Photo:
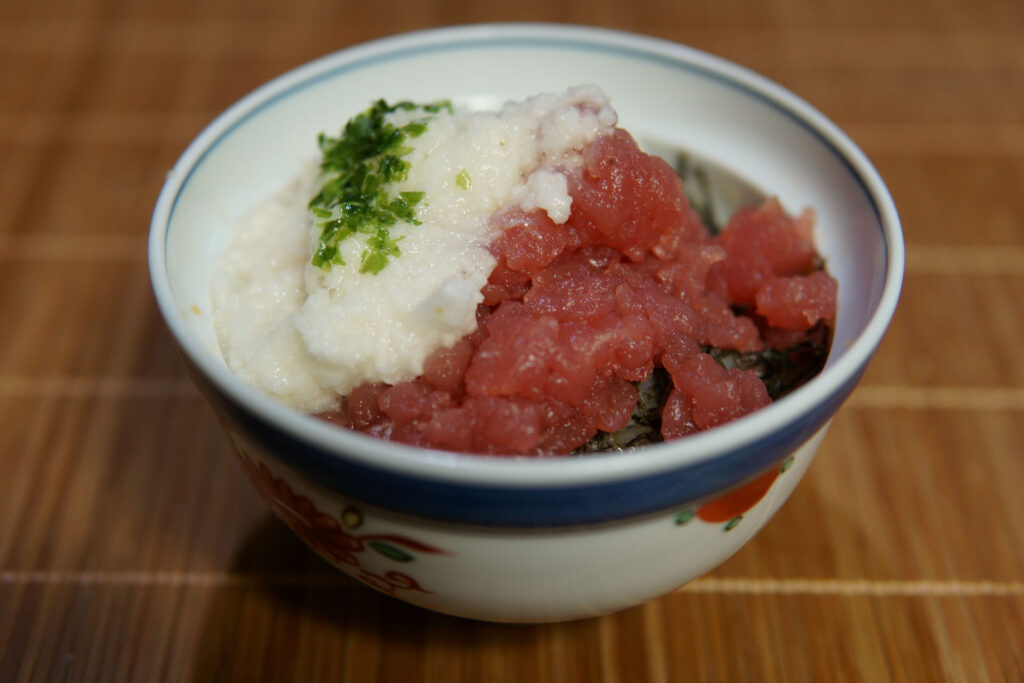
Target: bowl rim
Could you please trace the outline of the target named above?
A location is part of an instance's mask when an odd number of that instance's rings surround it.
[[[789,90],[746,68],[701,50],[655,37],[609,29],[565,24],[529,23],[487,23],[428,29],[380,38],[330,53],[283,73],[247,94],[211,121],[187,147],[168,174],[157,200],[150,226],[148,257],[151,282],[160,312],[188,361],[231,401],[276,430],[333,457],[409,477],[471,485],[538,488],[595,484],[643,477],[706,462],[769,437],[774,431],[851,389],[875,351],[895,311],[902,284],[905,255],[900,222],[892,197],[874,166],[852,140],[819,111]],[[348,64],[423,48],[499,40],[575,43],[581,47],[595,45],[688,67],[748,92],[795,119],[832,149],[857,178],[875,209],[884,240],[885,278],[878,302],[862,332],[819,375],[783,399],[728,424],[681,439],[645,447],[642,458],[630,453],[598,453],[580,457],[513,457],[453,453],[408,446],[345,430],[290,408],[243,382],[197,340],[182,320],[171,289],[166,260],[166,244],[174,206],[192,174],[221,137],[260,108],[299,84]]]

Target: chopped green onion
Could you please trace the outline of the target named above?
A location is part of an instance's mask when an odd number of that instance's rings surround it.
[[[370,235],[361,257],[360,272],[377,274],[386,266],[391,258],[399,255],[398,240],[390,238],[390,228],[398,222],[419,225],[414,209],[423,200],[424,192],[402,192],[396,197],[389,196],[389,187],[407,179],[410,163],[403,158],[413,150],[405,141],[422,135],[431,119],[442,110],[452,111],[450,102],[439,102],[420,105],[406,101],[391,105],[380,99],[368,109],[350,120],[345,126],[340,137],[334,138],[321,133],[317,140],[322,154],[321,169],[324,180],[318,192],[308,204],[321,233],[310,262],[326,271],[335,265],[344,265],[339,250],[339,243],[356,233]],[[399,110],[423,112],[428,115],[398,127],[387,119],[387,115]]]

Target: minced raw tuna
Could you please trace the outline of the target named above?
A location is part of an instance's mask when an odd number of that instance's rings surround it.
[[[567,172],[572,212],[565,223],[555,223],[544,210],[507,209],[492,219],[497,236],[488,247],[497,263],[483,288],[474,331],[427,356],[421,376],[399,383],[365,382],[321,416],[351,429],[418,446],[471,453],[524,455],[565,454],[584,447],[599,434],[617,432],[631,423],[638,405],[638,387],[659,373],[670,380],[660,411],[660,437],[668,440],[720,425],[769,404],[772,399],[763,377],[741,359],[763,359],[811,344],[825,352],[836,309],[837,282],[823,270],[812,239],[813,214],[789,217],[776,200],[738,211],[720,233],[712,236],[687,201],[679,176],[664,160],[644,154],[629,134],[618,128],[587,143],[582,165]],[[721,350],[741,360],[722,363]]]

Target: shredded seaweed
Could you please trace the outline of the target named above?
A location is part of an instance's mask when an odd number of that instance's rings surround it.
[[[573,451],[573,455],[607,451],[620,451],[629,450],[663,440],[660,431],[663,408],[673,387],[670,376],[664,368],[656,366],[649,377],[642,381],[634,383],[638,393],[638,400],[630,421],[624,428],[613,433],[600,431],[585,444]]]
[[[736,350],[707,346],[701,349],[724,368],[751,371],[764,383],[772,401],[777,400],[804,384],[821,371],[827,359],[830,346],[830,327],[820,322],[809,334],[810,339],[784,349],[766,349],[754,352],[740,352]],[[663,441],[660,431],[662,411],[673,386],[670,376],[662,367],[656,366],[648,379],[635,383],[638,393],[637,405],[629,423],[623,429],[613,433],[599,432],[573,454],[582,454],[605,451],[625,451],[649,444]]]
[[[785,349],[767,349],[760,351],[743,353],[735,350],[712,347],[706,347],[705,351],[723,367],[727,369],[740,369],[754,372],[764,383],[770,397],[774,401],[786,395],[807,382],[821,371],[827,359],[829,346],[826,342],[815,339],[796,344]]]

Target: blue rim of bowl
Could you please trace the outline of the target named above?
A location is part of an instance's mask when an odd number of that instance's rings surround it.
[[[824,426],[853,389],[891,320],[902,283],[904,248],[895,206],[877,171],[855,144],[822,114],[790,92],[747,69],[695,49],[654,38],[609,30],[554,24],[485,24],[415,32],[370,42],[318,59],[278,77],[240,100],[211,123],[186,150],[170,173],[156,204],[150,231],[149,258],[153,288],[162,313],[192,367],[198,384],[234,428],[272,447],[287,465],[321,485],[370,504],[429,519],[484,526],[536,527],[596,523],[653,513],[704,498],[735,485],[776,463]],[[876,308],[861,334],[817,377],[785,399],[730,424],[682,440],[647,447],[641,455],[609,453],[577,458],[501,458],[426,451],[344,431],[281,405],[236,378],[193,337],[180,320],[166,271],[166,242],[174,209],[192,174],[212,150],[246,120],[289,93],[354,69],[427,52],[495,48],[538,48],[610,52],[686,70],[750,94],[800,124],[842,161],[874,208],[885,250],[885,278]]]

